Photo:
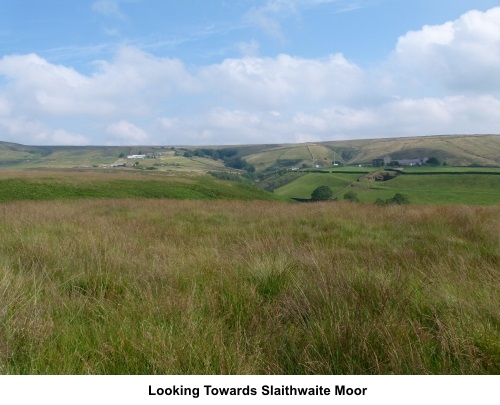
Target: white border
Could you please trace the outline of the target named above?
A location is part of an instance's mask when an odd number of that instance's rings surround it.
[[[414,404],[418,405],[435,404],[469,404],[497,403],[500,399],[499,390],[500,376],[0,376],[0,402],[6,403],[66,405],[71,404],[93,405],[98,404],[235,404],[289,404],[294,402],[312,404]],[[322,396],[262,395],[263,385],[305,387],[320,386],[331,389],[331,394]],[[247,396],[206,395],[205,385],[221,388],[255,388],[258,394]],[[181,387],[188,388],[199,388],[199,398],[189,395],[149,395],[149,385],[154,393],[157,388]],[[367,388],[365,395],[334,395],[335,385],[356,388]]]

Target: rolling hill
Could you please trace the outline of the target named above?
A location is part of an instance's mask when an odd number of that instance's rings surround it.
[[[394,159],[408,159],[424,157],[435,157],[453,166],[467,166],[471,165],[494,166],[500,166],[500,135],[449,135],[444,136],[429,136],[402,138],[396,138],[374,139],[313,143],[302,145],[286,145],[264,146],[260,150],[241,148],[241,154],[260,171],[271,168],[298,165],[305,163],[323,166],[330,166],[335,157],[337,163],[346,165],[371,164],[373,159],[389,156]]]
[[[343,165],[371,164],[373,159],[388,156],[394,159],[426,157],[435,157],[453,166],[500,166],[500,135],[443,135],[432,136],[357,140],[294,144],[215,146],[206,147],[212,149],[231,148],[237,150],[238,156],[255,166],[257,172],[282,168],[296,167],[304,164],[318,166],[330,166],[334,160]],[[126,155],[153,152],[157,158],[139,162],[142,167],[156,166],[158,170],[171,171],[205,172],[224,169],[222,162],[202,157],[184,157],[184,151],[198,149],[194,147],[144,146],[29,146],[12,143],[0,142],[0,168],[27,168],[54,167],[61,168],[84,167],[95,168],[109,166],[117,162],[127,162]]]

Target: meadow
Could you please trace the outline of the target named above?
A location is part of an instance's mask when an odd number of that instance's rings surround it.
[[[277,194],[288,197],[293,198],[307,199],[311,197],[311,193],[316,187],[323,186],[329,186],[334,192],[338,192],[344,189],[359,178],[362,174],[350,173],[317,173],[311,172],[281,187],[277,190]]]
[[[484,205],[500,205],[500,175],[480,174],[460,174],[454,173],[438,174],[410,175],[401,175],[389,181],[375,183],[366,181],[353,184],[352,189],[356,191],[361,201],[372,202],[377,198],[387,199],[391,197],[396,193],[402,193],[408,196],[411,203],[418,204],[430,204],[451,205],[455,204]]]
[[[500,206],[482,207],[460,206],[375,206],[371,204],[328,203],[296,204],[272,201],[232,201],[97,198],[44,201],[0,202],[0,374],[498,374],[500,370],[500,278]]]
[[[310,172],[282,186],[276,190],[276,194],[284,197],[305,199],[310,198],[312,191],[317,187],[325,185],[330,187],[335,194],[336,198],[341,200],[348,191],[354,191],[361,202],[374,203],[378,197],[383,200],[393,197],[397,193],[401,193],[407,196],[412,204],[464,205],[495,205],[500,204],[500,168],[440,167],[424,167],[415,168],[405,168],[403,173],[388,181],[375,181],[370,178],[370,173],[380,169],[372,168],[366,168],[322,169],[322,173]],[[342,172],[347,170],[352,173]]]
[[[279,196],[269,193],[252,186],[236,182],[220,181],[209,176],[197,175],[179,175],[162,172],[144,172],[117,170],[113,171],[41,170],[22,171],[18,170],[10,171],[5,170],[0,173],[0,202],[28,200],[47,200],[93,198],[155,198],[211,200],[221,199],[252,200],[287,200]]]

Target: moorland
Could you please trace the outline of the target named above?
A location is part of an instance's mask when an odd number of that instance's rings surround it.
[[[260,145],[192,147],[166,146],[118,147],[52,147],[0,143],[0,374],[497,374],[500,370],[500,167],[500,135],[405,138],[292,145]],[[373,167],[372,160],[387,156],[397,160],[434,156],[438,165]],[[314,188],[327,184],[334,193],[330,201],[307,203]],[[374,204],[397,193],[405,194],[410,204]],[[352,190],[358,203],[343,197]]]

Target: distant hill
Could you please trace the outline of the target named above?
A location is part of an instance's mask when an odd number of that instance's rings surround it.
[[[272,167],[308,164],[313,164],[321,166],[330,166],[335,158],[336,162],[347,165],[371,164],[373,159],[389,156],[394,159],[408,159],[426,157],[435,157],[453,166],[468,166],[472,165],[493,166],[500,166],[500,135],[449,135],[445,136],[431,136],[338,141],[302,144],[263,146],[259,149],[254,146],[241,148],[241,154],[260,171]]]
[[[239,156],[255,166],[258,172],[270,169],[299,167],[303,165],[331,166],[333,162],[345,165],[371,164],[373,159],[389,156],[393,159],[408,159],[426,157],[435,157],[453,166],[500,166],[500,135],[443,135],[439,136],[429,136],[321,142],[300,144],[278,144],[223,146],[211,146],[206,148],[213,149],[233,148],[237,150]],[[62,168],[81,167],[100,167],[113,164],[119,161],[127,162],[126,155],[155,152],[159,156],[155,159],[138,163],[144,166],[155,166],[160,170],[191,171],[204,172],[214,170],[225,170],[221,163],[207,157],[184,157],[184,151],[198,149],[195,147],[145,146],[30,146],[0,141],[0,168],[29,168],[52,167]]]

